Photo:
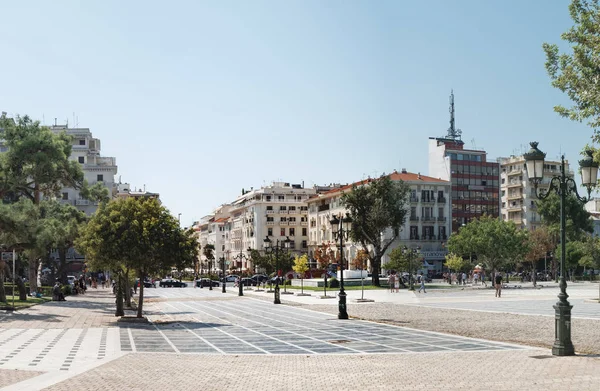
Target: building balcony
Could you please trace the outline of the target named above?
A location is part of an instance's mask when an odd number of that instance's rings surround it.
[[[93,205],[93,202],[90,201],[85,199],[77,199],[79,200],[75,200],[75,205],[80,206]]]
[[[427,203],[427,204],[431,203],[435,203],[436,202],[435,198],[422,198],[421,202],[423,203]]]
[[[410,221],[419,221],[419,216],[410,216]]]
[[[266,210],[266,214],[273,214],[276,212],[273,210]]]
[[[275,222],[273,221],[267,221],[266,224],[268,226],[274,226]]]
[[[410,236],[410,240],[419,240],[419,238],[420,238],[418,234],[414,235],[412,235]]]
[[[437,239],[436,235],[422,235],[420,240],[425,241],[437,240]]]
[[[439,234],[437,238],[439,239],[437,240],[447,240],[447,235],[445,234]]]
[[[315,246],[317,245],[317,241],[312,240],[307,243],[310,245]]]
[[[304,226],[308,226],[308,222],[307,221],[303,221],[299,223],[301,224],[299,225]]]
[[[437,221],[444,222],[446,221],[446,217],[444,216],[438,216],[437,219]]]
[[[417,197],[410,197],[409,200],[411,203],[417,203],[419,202],[419,198]]]
[[[522,205],[515,205],[513,206],[508,206],[507,209],[508,212],[518,212],[522,210]]]
[[[509,188],[523,187],[523,185],[522,181],[518,181],[512,182],[513,181],[506,183],[506,187]]]
[[[277,213],[282,214],[287,214],[287,210],[281,210],[281,209],[277,211]]]
[[[510,195],[506,198],[510,201],[511,200],[518,200],[522,199],[522,194],[517,194],[513,195]]]
[[[438,197],[437,202],[440,203],[446,203],[447,199],[444,197]]]
[[[506,173],[509,176],[520,175],[524,172],[523,171],[522,169],[518,169],[516,170],[512,170]]]
[[[323,204],[325,205],[320,205],[318,206],[318,210],[319,212],[328,210],[330,209],[330,205],[328,204]]]
[[[436,221],[436,217],[434,216],[422,216],[422,221],[425,222],[432,222]]]
[[[278,224],[281,225],[288,225],[288,221],[279,221]]]

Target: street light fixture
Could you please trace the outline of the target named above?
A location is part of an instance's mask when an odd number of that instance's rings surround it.
[[[281,304],[280,297],[279,276],[280,278],[279,261],[279,251],[283,252],[287,254],[288,249],[289,249],[291,244],[291,240],[287,237],[282,241],[283,247],[280,243],[279,239],[276,240],[276,244],[273,246],[272,242],[267,235],[263,241],[265,253],[270,254],[274,253],[275,257],[276,267],[276,284],[274,292],[274,304]]]
[[[243,252],[243,246],[241,246],[240,249],[240,253],[234,256],[233,257],[233,258],[236,262],[236,266],[238,261],[240,263],[239,274],[239,281],[238,286],[239,290],[238,292],[238,296],[244,296],[243,292],[242,275],[242,264],[243,260],[249,260]]]
[[[546,154],[537,148],[538,142],[530,142],[531,148],[529,152],[524,155],[529,181],[534,184],[536,196],[540,199],[546,199],[552,190],[560,196],[560,219],[561,251],[560,292],[558,296],[559,301],[553,306],[555,310],[555,340],[552,350],[552,354],[558,356],[567,356],[575,354],[571,338],[571,313],[572,305],[567,301],[568,296],[566,292],[567,285],[565,276],[566,270],[565,254],[566,250],[566,217],[565,210],[567,193],[572,193],[580,203],[590,200],[591,188],[597,185],[598,163],[593,162],[592,151],[586,150],[586,157],[579,161],[582,178],[582,184],[587,188],[588,198],[579,196],[576,183],[572,178],[568,177],[566,172],[564,155],[561,156],[560,175],[551,177],[548,190],[538,191],[538,185],[542,182],[544,171],[544,159]]]
[[[414,285],[414,281],[412,271],[412,262],[414,257],[419,253],[420,247],[421,246],[417,246],[417,247],[413,249],[407,247],[407,246],[403,246],[403,253],[407,255],[408,255],[409,267],[409,290],[413,291],[415,290]]]
[[[338,319],[348,319],[347,307],[346,302],[347,297],[344,288],[344,241],[348,240],[351,231],[352,219],[348,212],[344,218],[340,213],[339,217],[334,215],[330,221],[334,240],[339,240],[340,258],[340,284],[339,301],[338,308],[339,306]]]

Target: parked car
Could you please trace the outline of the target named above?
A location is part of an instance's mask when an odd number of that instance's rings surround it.
[[[253,279],[248,277],[244,277],[242,278],[240,283],[244,286],[252,286],[257,284],[252,280]]]
[[[239,276],[235,275],[228,275],[220,280],[223,282],[235,282],[238,277],[239,279]]]
[[[145,279],[144,282],[144,287],[149,288],[154,288],[156,287],[153,282],[149,279]],[[136,279],[135,281],[135,285],[138,287],[140,287],[139,280],[140,279]]]
[[[257,286],[255,285],[261,284],[269,280],[269,278],[267,275],[261,274],[256,274],[251,277],[251,278],[253,282],[252,285]]]
[[[68,277],[67,275],[67,280],[68,284],[72,286],[74,285],[76,280],[77,280],[75,276],[69,275]]]
[[[160,281],[159,286],[162,287],[187,287],[187,283],[183,282],[177,280],[169,279],[164,279]]]
[[[196,280],[196,286],[201,288],[204,287],[208,287],[212,284],[213,287],[217,287],[220,286],[220,282],[206,278],[203,278]]]

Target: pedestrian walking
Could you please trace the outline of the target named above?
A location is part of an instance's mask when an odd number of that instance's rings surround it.
[[[396,276],[395,272],[393,272],[389,275],[388,280],[388,282],[390,290],[390,293],[393,293],[394,291],[395,286]]]
[[[495,284],[495,296],[499,298],[501,297],[502,283],[502,277],[501,273],[497,273],[494,280]]]
[[[420,282],[420,286],[418,290],[419,294],[420,293],[422,289],[424,293],[426,293],[425,286],[425,276],[422,275],[422,273],[419,277]]]

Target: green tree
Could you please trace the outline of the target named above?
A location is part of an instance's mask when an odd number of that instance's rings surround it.
[[[8,150],[0,157],[0,194],[5,199],[17,200],[22,197],[29,199],[38,206],[44,197],[51,198],[57,195],[62,188],[67,187],[78,189],[83,186],[83,172],[80,164],[69,159],[72,148],[72,138],[65,133],[55,134],[48,127],[40,126],[39,121],[33,121],[27,116],[17,116],[14,120],[1,116],[0,121],[1,136]],[[37,274],[40,258],[46,254],[35,251],[42,248],[33,246],[29,248],[29,282],[31,291],[37,290]]]
[[[113,270],[125,267],[135,271],[140,281],[144,281],[146,276],[159,273],[175,265],[174,255],[188,259],[192,259],[197,256],[198,249],[194,241],[189,240],[189,235],[183,232],[177,221],[166,208],[161,205],[158,200],[151,198],[129,198],[114,201],[101,205],[85,227],[76,243],[76,248],[84,254],[96,266],[105,266]],[[143,311],[144,283],[140,285],[137,317],[142,317]],[[117,315],[121,312],[117,308]]]
[[[410,260],[408,255],[404,252],[402,247],[396,247],[390,251],[389,256],[389,261],[384,265],[387,270],[395,270],[401,272],[408,272],[410,268],[409,262]]]
[[[452,253],[446,254],[445,260],[446,260],[445,264],[448,269],[457,272],[464,272],[470,269],[472,265],[470,260]]]
[[[461,228],[458,233],[452,235],[448,243],[448,247],[450,252],[463,257],[470,257],[476,254],[478,262],[482,263],[485,268],[495,273],[502,268],[511,264],[517,259],[522,258],[527,253],[526,240],[526,232],[517,228],[514,223],[503,221],[499,219],[488,216],[482,216],[481,218],[473,220]]]
[[[585,233],[593,233],[593,226],[589,212],[585,210],[584,206],[573,194],[569,194],[565,199],[566,233],[567,241],[579,241],[584,239]],[[543,224],[547,226],[549,233],[558,239],[560,232],[560,198],[557,194],[553,193],[545,199],[536,201],[538,212],[542,219]]]
[[[212,274],[213,267],[213,263],[215,258],[214,251],[215,253],[215,246],[211,243],[207,244],[203,247],[202,252],[207,262],[207,266],[208,268],[209,274]],[[212,289],[212,284],[208,286]]]
[[[294,263],[292,267],[293,270],[301,276],[301,292],[303,295],[303,281],[305,274],[309,269],[308,262],[308,256],[305,254],[301,256],[296,255],[294,259]]]
[[[87,220],[85,214],[71,205],[61,204],[54,200],[49,201],[43,201],[40,205],[40,216],[44,227],[43,234],[43,242],[47,245],[48,249],[56,249],[59,255],[58,264],[58,274],[63,284],[67,284],[66,277],[66,256],[68,249],[74,245],[75,240],[79,235],[79,231]]]
[[[406,219],[407,211],[408,186],[402,181],[392,181],[389,176],[383,175],[378,179],[359,185],[354,185],[351,192],[343,194],[342,203],[348,210],[353,220],[352,225],[351,238],[354,242],[359,243],[366,249],[371,249],[371,261],[372,285],[380,286],[379,277],[381,266],[381,259],[393,242],[397,239]]]
[[[600,7],[597,0],[573,0],[569,6],[569,12],[574,24],[569,30],[560,36],[572,50],[572,54],[560,53],[558,45],[545,43],[542,45],[546,55],[546,69],[552,81],[552,86],[567,94],[573,104],[570,108],[558,105],[553,109],[562,116],[578,122],[587,120],[589,125],[594,131],[594,141],[600,141],[600,69],[597,56],[600,51]]]
[[[561,260],[564,260],[565,264],[565,268],[567,269],[571,279],[573,279],[575,270],[580,264],[580,261],[584,256],[586,252],[585,249],[585,243],[580,241],[567,241],[565,248],[566,253],[563,259],[562,251],[560,245],[557,249],[557,254]]]

